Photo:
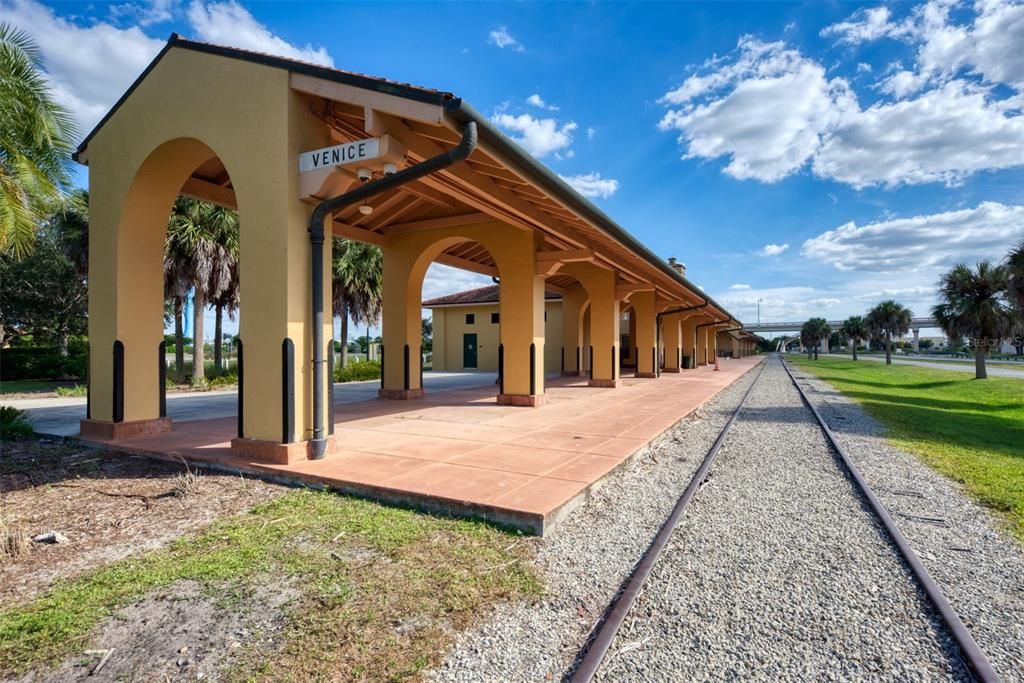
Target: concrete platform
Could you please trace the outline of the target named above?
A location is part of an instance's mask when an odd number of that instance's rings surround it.
[[[176,422],[170,432],[133,438],[106,444],[124,450],[177,459],[291,483],[321,487],[446,514],[479,517],[537,534],[545,533],[588,495],[593,486],[657,437],[755,366],[760,357],[722,360],[719,371],[706,367],[651,379],[624,378],[619,389],[591,388],[584,378],[563,378],[547,383],[548,404],[538,408],[496,405],[494,386],[444,391],[414,402],[376,400],[336,404],[335,436],[342,449],[322,460],[283,464],[262,463],[234,455],[229,447],[236,428],[234,417]]]

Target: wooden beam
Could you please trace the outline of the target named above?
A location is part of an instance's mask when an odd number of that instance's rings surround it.
[[[354,226],[335,220],[332,224],[332,230],[334,235],[355,241],[371,244],[381,247],[387,246],[388,242],[387,236]]]
[[[467,214],[462,214],[395,224],[388,226],[383,230],[387,234],[394,234],[425,230],[453,227],[489,222],[495,220],[490,216],[479,211]]]
[[[593,261],[595,258],[594,250],[587,248],[580,249],[538,252],[536,256],[536,273],[539,275],[549,276],[554,274],[563,265],[567,263],[589,261]]]
[[[616,299],[622,300],[626,300],[633,294],[638,292],[653,291],[655,290],[655,285],[651,283],[621,283],[621,282],[616,285]]]
[[[442,254],[433,261],[461,269],[486,275],[489,275],[493,277],[498,276],[498,271],[496,267],[489,266],[471,261],[447,254]]]
[[[184,184],[180,191],[181,195],[208,202],[231,209],[237,210],[237,199],[233,190],[195,177],[190,177]]]
[[[289,76],[289,84],[293,90],[344,103],[349,103],[382,110],[399,117],[437,126],[442,123],[444,115],[443,105],[419,102],[405,98],[376,91],[330,81],[293,72]]]

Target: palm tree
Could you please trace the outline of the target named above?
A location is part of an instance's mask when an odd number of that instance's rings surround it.
[[[841,332],[850,340],[853,360],[857,361],[857,348],[859,342],[868,338],[870,334],[867,323],[862,316],[851,316],[841,325]]]
[[[36,227],[44,221],[69,179],[71,140],[77,135],[69,112],[54,100],[42,70],[42,61],[40,51],[28,34],[5,22],[0,22],[0,117],[0,252],[22,258],[30,251],[35,241]]]
[[[827,322],[824,318],[812,318],[803,324],[801,331],[801,337],[804,343],[808,348],[809,357],[813,346],[813,358],[817,361],[820,343],[822,339],[827,339],[831,333],[831,329]]]
[[[1016,306],[1018,318],[1024,321],[1024,240],[1022,240],[1014,249],[1010,251],[1006,258],[1006,264],[1009,271],[1009,293],[1011,301]]]
[[[886,300],[877,305],[867,313],[867,323],[873,334],[883,338],[885,342],[886,364],[891,365],[892,340],[893,336],[903,336],[910,328],[912,317],[912,312],[894,300]]]
[[[187,289],[192,289],[194,301],[193,330],[193,385],[201,385],[205,382],[204,314],[207,303],[219,297],[230,287],[233,270],[237,275],[238,239],[238,220],[236,211],[215,205],[180,196],[176,201],[169,220],[164,264],[165,280],[170,295],[183,298]],[[180,306],[176,301],[175,309],[176,323],[176,343],[179,338],[177,322]],[[176,348],[176,361],[179,356]]]
[[[332,246],[332,313],[341,318],[341,329],[342,367],[346,366],[348,346],[348,322],[350,318],[359,324],[369,326],[375,324],[380,317],[382,308],[383,274],[383,262],[381,250],[375,246],[339,238],[334,238]]]
[[[981,261],[973,270],[965,264],[958,264],[939,279],[939,302],[932,310],[933,315],[950,338],[967,336],[974,347],[976,364],[976,379],[986,379],[987,375],[985,360],[991,345],[997,345],[1013,329],[1014,317],[1007,295],[1009,284],[1009,269],[1002,265],[994,265],[987,261]]]

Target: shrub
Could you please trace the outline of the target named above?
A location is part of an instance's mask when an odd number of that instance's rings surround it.
[[[238,378],[235,371],[229,371],[224,374],[209,378],[207,384],[208,388],[218,388],[236,385],[238,382]]]
[[[58,396],[65,397],[82,397],[87,396],[87,386],[77,384],[72,387],[57,387],[55,391]]]
[[[3,350],[3,361],[0,365],[0,377],[7,381],[32,379],[45,380],[74,379],[84,379],[86,372],[86,346],[82,344],[72,344],[69,348],[69,356],[65,357],[60,355],[55,347],[12,347]]]
[[[24,411],[18,409],[11,406],[0,406],[0,437],[4,440],[9,440],[27,437],[33,433],[33,428]]]
[[[349,364],[346,368],[337,367],[335,370],[335,381],[340,382],[363,381],[380,379],[381,375],[381,365],[379,361],[364,361]]]

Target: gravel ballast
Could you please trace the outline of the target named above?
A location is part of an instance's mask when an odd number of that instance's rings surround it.
[[[937,473],[914,456],[886,443],[883,427],[857,404],[820,379],[794,369],[794,374],[873,490],[899,525],[900,529],[990,660],[997,672],[1007,683],[1024,682],[1024,548],[1010,536],[1001,520],[969,497],[958,484]]]
[[[772,358],[719,456],[708,480],[691,505],[607,656],[599,679],[649,681],[745,679],[768,680],[970,680],[951,639],[822,434],[778,360]],[[667,515],[758,371],[742,378],[631,461],[538,546],[538,562],[547,582],[548,595],[536,603],[502,605],[478,627],[462,634],[441,667],[427,674],[429,681],[534,681],[563,679],[595,623]],[[866,476],[1006,681],[1021,681],[1024,621],[1021,548],[999,530],[999,524],[954,486],[912,457],[884,444],[879,426],[822,383],[811,400],[828,399],[821,407]],[[946,520],[950,526],[910,522],[910,516]]]
[[[546,596],[532,605],[508,604],[499,607],[481,626],[461,634],[442,666],[426,675],[429,681],[499,681],[506,682],[558,680],[571,665],[583,642],[669,512],[757,373],[755,368],[666,433],[604,481],[585,505],[581,506],[538,543],[537,562],[546,579]]]

